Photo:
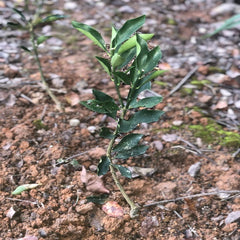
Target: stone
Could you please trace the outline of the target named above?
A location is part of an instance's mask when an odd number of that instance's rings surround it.
[[[229,224],[237,221],[240,219],[240,211],[236,211],[229,213],[225,220],[225,224]]]
[[[79,125],[80,124],[80,120],[76,119],[70,119],[69,122],[70,126],[75,127]]]
[[[201,168],[201,162],[198,162],[190,166],[188,170],[188,174],[192,177],[196,177],[196,176],[199,172]]]

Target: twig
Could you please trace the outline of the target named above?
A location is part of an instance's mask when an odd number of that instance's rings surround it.
[[[39,205],[38,204],[37,202],[33,202],[28,200],[24,200],[15,198],[7,198],[9,197],[5,198],[5,199],[13,201],[23,202],[30,203],[35,205]]]
[[[31,100],[33,99],[31,99],[27,96],[24,94],[20,94],[21,97],[25,99],[31,103],[35,105],[35,103]]]
[[[195,66],[180,82],[176,85],[177,86],[173,88],[168,95],[169,96],[170,96],[181,88],[182,85],[186,83],[191,76],[197,71],[198,67],[199,66]]]
[[[236,157],[240,152],[240,148],[232,154],[232,157],[235,158],[236,158]]]
[[[171,202],[180,201],[186,199],[196,198],[200,197],[213,195],[217,195],[221,193],[229,194],[233,194],[240,193],[240,190],[232,190],[228,191],[222,190],[220,190],[218,191],[206,193],[204,193],[192,195],[181,197],[180,197],[173,199],[164,200],[148,204],[144,205],[143,206],[143,207],[147,207],[154,206],[160,204]]]

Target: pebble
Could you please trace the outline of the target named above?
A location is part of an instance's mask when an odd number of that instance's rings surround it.
[[[239,100],[234,103],[234,104],[236,108],[240,109],[240,100]]]
[[[220,89],[220,93],[224,96],[228,97],[232,95],[233,94],[229,91],[225,89]]]
[[[174,120],[172,124],[175,126],[181,126],[183,123],[183,121],[179,120],[175,120],[175,122]]]
[[[75,127],[79,125],[80,124],[80,120],[76,119],[70,119],[69,122],[70,126]]]
[[[240,211],[236,211],[229,213],[225,220],[225,224],[229,224],[235,222],[240,219]]]
[[[234,12],[235,13],[240,13],[240,6],[238,4],[232,3],[224,3],[216,7],[211,10],[210,15],[213,16],[223,15],[225,14]]]
[[[188,174],[192,177],[196,177],[196,176],[199,172],[201,168],[201,162],[198,162],[190,166],[188,170]]]
[[[225,81],[226,77],[226,75],[224,74],[218,73],[214,73],[216,74],[212,74],[207,77],[207,81],[208,80],[215,83],[223,83]]]
[[[159,151],[161,151],[163,149],[163,145],[161,141],[157,140],[156,141],[152,141],[154,142],[152,143],[155,148]]]
[[[78,7],[77,3],[68,1],[68,3],[67,1],[64,5],[64,9],[67,10],[74,10]]]
[[[39,235],[44,238],[47,237],[47,233],[44,229],[40,229],[39,231]]]
[[[236,120],[238,118],[234,111],[233,110],[229,108],[227,112],[227,117],[233,120]]]
[[[117,10],[120,12],[125,13],[134,13],[135,11],[133,8],[127,5],[125,5],[121,7]]]
[[[97,128],[98,127],[92,126],[90,126],[87,128],[90,133],[95,133]]]

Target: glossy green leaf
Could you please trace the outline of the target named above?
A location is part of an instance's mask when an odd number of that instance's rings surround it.
[[[123,176],[128,178],[132,178],[132,174],[130,170],[127,168],[120,165],[114,164],[113,163],[113,167],[117,169],[121,174]]]
[[[24,191],[36,188],[38,186],[42,184],[25,184],[20,186],[19,186],[10,194],[15,195],[16,195],[20,194]]]
[[[42,23],[51,22],[66,18],[66,16],[65,15],[57,14],[52,14],[54,15],[50,15],[42,19],[41,20],[40,22]]]
[[[123,64],[125,60],[123,56],[122,56],[117,53],[116,53],[112,56],[111,60],[111,64],[113,68],[114,69],[115,69]]]
[[[123,61],[122,62],[117,68],[118,69],[120,69],[124,67],[133,59],[136,54],[136,48],[131,48],[133,49],[130,49],[122,53],[121,56]]]
[[[100,57],[96,56],[97,59],[104,69],[110,76],[111,74],[111,65],[108,59],[107,59]]]
[[[53,36],[39,36],[37,39],[37,45],[39,45],[46,41],[48,39],[52,37]]]
[[[145,74],[153,70],[154,66],[155,68],[156,66],[160,60],[162,56],[161,50],[160,49],[158,45],[157,47],[156,47],[149,52],[147,58],[146,63],[143,68]]]
[[[23,12],[15,8],[13,8],[13,9],[16,13],[20,15],[21,19],[25,22],[27,22],[26,18],[23,13]]]
[[[132,133],[128,135],[127,135],[124,137],[122,139],[113,149],[114,152],[125,151],[129,150],[136,146],[139,142],[143,136],[143,134],[136,134]]]
[[[92,202],[96,204],[104,204],[108,197],[108,194],[100,194],[102,195],[98,195],[88,196],[87,198],[87,202]]]
[[[119,72],[114,72],[113,75],[118,78],[123,82],[128,85],[130,85],[131,81],[130,83],[130,75],[123,72],[117,71]]]
[[[80,103],[87,108],[92,111],[99,113],[106,114],[111,117],[114,118],[116,117],[117,110],[119,109],[117,105],[113,102],[104,102],[97,100],[94,99],[94,100],[81,101]]]
[[[111,41],[110,48],[112,48],[113,41],[116,36],[117,32],[117,30],[113,25],[112,28]],[[112,50],[111,51],[112,53]]]
[[[98,165],[98,176],[104,175],[109,171],[109,167],[111,163],[108,157],[106,156],[102,156]]]
[[[148,49],[147,42],[143,39],[137,34],[136,37],[137,41],[136,48],[136,59],[137,67],[139,72],[143,72],[142,74],[144,74],[143,70],[143,67],[146,66],[147,62],[147,59],[149,51]]]
[[[110,129],[105,127],[101,128],[101,130],[99,134],[101,137],[108,139],[112,139],[114,136]]]
[[[112,47],[116,47],[118,46],[126,40],[134,33],[140,28],[141,28],[145,21],[145,15],[138,17],[134,19],[131,19],[125,22],[123,26],[118,30],[116,35],[113,41]]]
[[[94,97],[95,95],[96,100],[98,100],[102,102],[107,102],[111,101],[109,102],[114,102],[114,99],[110,96],[106,94],[105,93],[95,89],[93,89],[93,92],[92,90]]]
[[[155,110],[149,110],[145,109],[136,113],[128,120],[120,120],[120,131],[121,133],[125,133],[130,131],[136,128],[138,124],[143,123],[149,123],[153,122],[158,121],[161,116],[162,116],[164,112],[163,111]]]
[[[10,28],[15,29],[24,29],[24,27],[19,23],[12,22],[8,22],[7,24]]]
[[[140,145],[136,146],[130,149],[130,150],[118,152],[116,156],[115,157],[115,158],[122,159],[129,159],[127,158],[132,157],[144,154],[148,148],[148,146],[143,145]]]
[[[106,52],[108,52],[106,48],[106,45],[104,40],[101,35],[97,30],[93,28],[88,25],[74,21],[72,21],[72,26],[77,29],[77,30],[81,32],[90,39],[98,46],[104,50]]]
[[[135,108],[142,107],[151,108],[158,104],[158,103],[162,102],[162,97],[148,97],[143,99],[142,99],[138,101],[135,101],[130,104],[130,108]]]
[[[22,49],[28,53],[31,53],[31,50],[30,50],[24,46],[21,46],[21,50]]]
[[[126,51],[136,46],[137,42],[136,35],[133,36],[122,44],[118,51],[118,54],[121,54]],[[151,39],[154,35],[155,34],[139,34],[140,37],[146,41]]]

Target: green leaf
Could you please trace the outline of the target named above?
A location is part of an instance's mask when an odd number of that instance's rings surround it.
[[[87,202],[92,202],[96,204],[104,204],[107,198],[108,198],[108,194],[100,194],[102,195],[94,196],[96,195],[90,196],[87,197]]]
[[[136,57],[137,67],[140,72],[144,71],[143,70],[143,67],[146,66],[147,62],[146,63],[149,51],[148,49],[147,42],[143,39],[137,34],[136,37],[137,41],[136,48],[136,53],[137,59]]]
[[[109,167],[111,163],[108,157],[106,156],[102,156],[98,165],[98,176],[104,175],[109,171]]]
[[[118,170],[120,171],[118,172],[120,172],[122,176],[129,178],[132,178],[132,174],[130,170],[127,168],[120,165],[115,164],[111,165]]]
[[[162,102],[162,97],[148,97],[143,99],[142,99],[138,101],[135,101],[130,104],[130,108],[135,108],[142,107],[151,108],[158,104],[158,103]]]
[[[104,69],[110,76],[111,74],[111,65],[108,59],[103,58],[96,56],[97,59]]]
[[[122,44],[118,51],[118,54],[121,54],[126,51],[136,46],[137,42],[136,35],[133,36]],[[151,39],[154,35],[155,34],[139,34],[140,37],[146,41]]]
[[[130,85],[131,84],[130,79],[130,75],[123,72],[117,71],[119,72],[114,72],[113,75],[118,78],[123,82],[128,85]]]
[[[20,15],[21,19],[25,22],[27,22],[26,18],[22,12],[22,11],[19,10],[15,8],[12,9],[16,12],[16,13]]]
[[[38,186],[42,184],[25,184],[20,186],[19,186],[10,194],[15,195],[17,195],[23,192],[24,191],[36,188]]]
[[[121,54],[122,60],[123,58],[122,64],[121,64],[116,68],[119,69],[120,69],[124,67],[133,59],[136,54],[136,48],[131,48],[133,49],[130,49],[126,51]]]
[[[205,35],[204,38],[210,37],[214,35],[223,30],[232,28],[238,25],[240,25],[240,14],[236,14],[238,15],[235,15],[232,17],[228,19],[218,28],[212,33]]]
[[[116,36],[117,32],[117,30],[113,25],[112,28],[111,41],[110,48],[112,48],[113,41]]]
[[[116,46],[116,48],[122,43],[126,40],[134,33],[144,24],[145,20],[145,15],[144,15],[134,19],[131,19],[125,22],[123,26],[118,30],[116,35],[113,41],[112,47],[115,48]]]
[[[125,151],[129,150],[136,146],[139,142],[143,136],[143,134],[136,134],[132,133],[128,135],[127,135],[124,137],[122,139],[113,149],[114,152]]]
[[[31,53],[31,50],[30,50],[24,46],[21,46],[21,48],[25,51],[29,53]]]
[[[143,145],[140,145],[136,146],[130,149],[130,150],[118,152],[118,153],[115,157],[115,158],[124,159],[129,159],[127,158],[132,157],[144,154],[148,148],[148,146]]]
[[[95,95],[96,100],[98,100],[102,102],[107,102],[111,101],[109,102],[114,102],[114,99],[110,96],[98,90],[94,89],[93,88],[93,92],[92,90],[94,97]]]
[[[153,68],[157,65],[160,60],[162,56],[161,50],[160,49],[158,45],[157,47],[156,47],[149,52],[147,58],[145,66],[143,68],[145,74],[153,70]]]
[[[48,39],[52,37],[53,36],[39,36],[37,39],[37,45],[40,45],[41,44]]]
[[[77,30],[81,32],[90,39],[98,46],[104,50],[106,52],[108,52],[106,48],[106,45],[104,40],[101,35],[97,30],[93,28],[88,25],[74,21],[72,21],[72,26],[77,29]]]
[[[115,69],[123,64],[125,60],[124,57],[123,57],[117,53],[116,53],[112,56],[111,60],[111,64],[113,68],[114,69]]]
[[[81,101],[80,104],[81,104],[90,110],[98,113],[105,114],[106,114],[111,117],[114,118],[116,117],[117,110],[119,109],[117,105],[113,102],[104,102],[97,100],[94,99],[94,100]]]
[[[12,22],[8,22],[7,24],[10,28],[15,29],[24,29],[24,27],[19,23]]]
[[[40,22],[42,23],[51,22],[66,18],[66,16],[65,15],[57,14],[52,14],[54,15],[50,15],[42,19],[41,20]]]
[[[114,136],[112,132],[111,132],[109,128],[103,127],[102,129],[101,127],[100,136],[107,139],[112,139]]]
[[[143,123],[149,123],[153,122],[158,121],[161,116],[162,116],[164,112],[163,111],[155,110],[149,110],[145,109],[136,113],[128,120],[120,120],[120,131],[121,133],[125,133],[130,131],[136,128],[138,124]]]

